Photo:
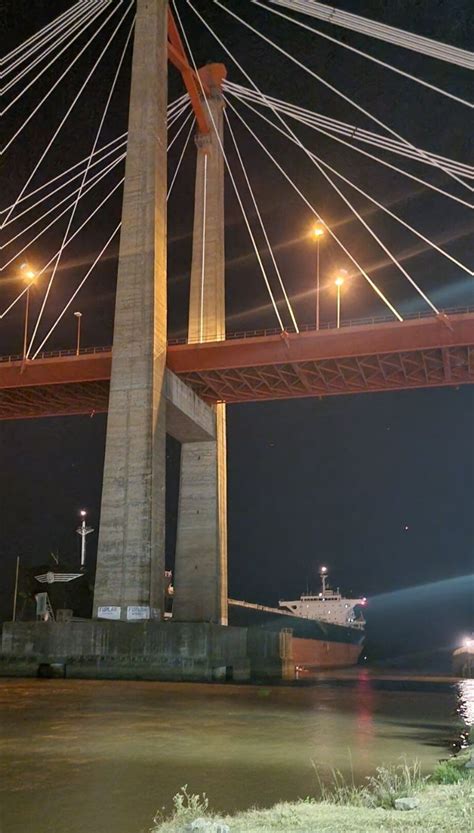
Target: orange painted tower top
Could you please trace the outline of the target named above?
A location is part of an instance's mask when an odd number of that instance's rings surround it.
[[[222,93],[222,88],[223,82],[227,76],[227,71],[225,65],[221,63],[210,63],[202,67],[198,70],[198,74],[201,80],[204,89],[207,95],[212,95],[213,91]]]
[[[196,73],[189,63],[181,38],[171,11],[168,7],[168,60],[180,71],[194,110],[199,133],[206,134],[210,131],[201,98],[201,82],[206,96],[211,96],[217,92],[222,92],[222,83],[227,74],[224,64],[207,64]]]

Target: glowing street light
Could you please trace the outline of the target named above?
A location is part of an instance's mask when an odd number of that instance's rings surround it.
[[[324,227],[320,225],[316,225],[313,229],[313,236],[316,241],[317,262],[316,271],[316,330],[319,330],[320,326],[320,242],[325,232]]]
[[[82,314],[79,310],[73,313],[77,320],[77,328],[76,351],[76,355],[80,355],[80,350],[81,328],[81,322]]]
[[[95,530],[91,527],[87,526],[86,522],[86,518],[87,512],[84,510],[80,510],[80,514],[81,522],[80,526],[76,530],[77,534],[81,537],[81,549],[80,568],[82,571],[85,567],[86,559],[86,536]]]
[[[335,279],[335,283],[337,290],[337,328],[340,329],[341,315],[341,289],[344,283],[347,276],[347,270],[340,270],[338,274]]]
[[[20,265],[21,276],[27,284],[25,296],[25,310],[24,327],[23,350],[23,361],[26,360],[28,332],[29,304],[29,299],[30,289],[37,277],[36,272],[25,262]]]

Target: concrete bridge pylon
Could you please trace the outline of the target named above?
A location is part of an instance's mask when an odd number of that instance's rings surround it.
[[[94,617],[132,621],[163,618],[165,510],[165,436],[174,430],[166,422],[166,150],[167,62],[170,51],[181,66],[186,57],[165,0],[138,0],[131,82],[128,141],[116,299],[114,338],[94,606]],[[225,405],[219,403],[211,408],[212,429],[204,439],[187,430],[182,441],[180,488],[173,616],[176,621],[227,624],[227,526]],[[224,222],[223,98],[221,85],[227,71],[222,64],[211,64],[185,77],[191,85],[193,106],[199,110],[193,239],[189,316],[189,341],[225,340]],[[179,394],[185,411],[185,393]]]
[[[182,446],[174,586],[173,619],[179,621],[210,622],[227,625],[227,520],[226,405],[218,402],[214,407],[216,440],[210,442],[188,443]],[[222,82],[227,72],[222,64],[209,64],[198,71],[202,84],[201,92],[207,91],[202,107],[208,126],[208,133],[196,133],[197,149],[192,260],[190,287],[188,338],[189,342],[217,341],[225,339],[225,273],[224,218],[223,99]]]
[[[167,339],[166,298],[166,208],[167,0],[138,0],[132,69],[128,141],[117,284],[113,352],[94,605],[94,616],[125,620],[161,618],[163,607],[165,512],[165,468],[166,406],[164,392]]]

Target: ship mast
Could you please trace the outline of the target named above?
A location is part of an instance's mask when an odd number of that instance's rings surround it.
[[[319,572],[322,583],[322,595],[325,596],[326,592],[327,573],[328,571],[326,566],[321,566]]]

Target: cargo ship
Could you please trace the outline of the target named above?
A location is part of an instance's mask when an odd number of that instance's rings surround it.
[[[229,625],[254,626],[273,631],[292,630],[293,661],[298,671],[352,666],[357,663],[363,649],[365,637],[365,621],[362,611],[367,602],[366,598],[345,598],[338,589],[332,590],[328,583],[328,572],[326,567],[321,567],[319,572],[321,579],[321,590],[317,593],[307,593],[294,600],[280,600],[278,608],[233,599],[229,599]]]

